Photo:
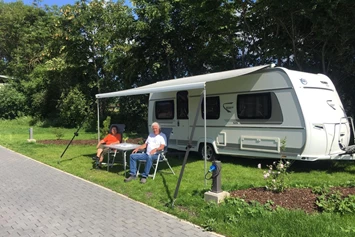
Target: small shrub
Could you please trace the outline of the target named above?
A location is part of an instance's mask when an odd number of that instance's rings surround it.
[[[283,158],[286,157],[283,153],[286,149],[286,137],[280,141],[281,143],[281,148],[280,146],[281,154],[281,158],[277,163],[275,162],[274,161],[272,165],[265,165],[268,167],[268,171],[263,171],[263,176],[267,181],[265,188],[274,192],[281,192],[285,191],[288,186],[288,176],[287,178],[288,173],[287,170],[290,166],[290,162],[288,161],[283,161]],[[261,168],[261,164],[258,164],[258,168],[262,169]]]
[[[111,122],[111,117],[109,116],[107,116],[105,120],[103,122],[103,126],[100,130],[101,138],[105,137],[109,132],[109,130]]]
[[[273,162],[273,164],[271,165],[266,165],[268,168],[268,170],[263,172],[263,176],[266,181],[267,179],[267,183],[265,187],[265,188],[274,192],[281,192],[285,191],[288,186],[288,174],[287,170],[290,166],[290,162],[280,159],[278,162]],[[261,169],[261,164],[260,163],[257,167]]]
[[[321,211],[329,213],[339,213],[343,215],[346,214],[354,213],[355,211],[355,195],[350,195],[347,197],[342,197],[342,195],[339,191],[333,192],[335,191],[329,191],[325,192],[323,191],[320,196],[317,197],[316,204]]]
[[[59,113],[59,121],[61,126],[68,127],[76,127],[82,124],[84,120],[86,120],[92,115],[89,108],[90,107],[88,102],[85,98],[85,95],[77,88],[73,88],[67,93],[62,92],[60,100],[57,106]]]
[[[61,128],[56,128],[54,131],[55,137],[56,135],[57,140],[60,140],[64,135],[64,130]]]
[[[16,90],[13,86],[8,85],[4,85],[6,86],[0,87],[0,118],[5,119],[15,119],[23,116],[27,114],[28,110],[28,108],[26,105],[26,98],[24,94]]]

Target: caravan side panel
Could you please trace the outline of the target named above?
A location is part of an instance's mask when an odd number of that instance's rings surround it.
[[[296,94],[288,77],[282,70],[273,70],[211,83],[207,85],[207,97],[214,97],[218,96],[220,100],[220,117],[217,119],[207,119],[207,136],[209,140],[213,140],[215,149],[217,154],[222,154],[238,156],[261,157],[270,157],[268,158],[280,157],[281,142],[286,140],[287,146],[284,152],[288,157],[296,158],[302,151],[306,140],[304,122]],[[265,94],[269,97],[271,105],[271,112],[270,117],[262,113],[266,111],[253,111],[248,105],[248,99],[250,99],[250,106],[254,106],[259,103],[256,100],[265,98]],[[196,145],[195,150],[198,150],[199,146],[204,138],[202,113],[200,113],[198,120],[194,140]],[[242,96],[248,96],[245,100],[244,104],[249,113],[261,114],[261,120],[254,116],[241,118],[242,114],[242,110],[237,107],[242,105],[238,101]],[[196,110],[199,97],[198,90],[191,94],[191,112]],[[193,122],[192,117],[189,122]]]
[[[192,151],[199,151],[205,139],[203,115],[206,111],[206,118],[207,130],[206,139],[213,147],[217,154],[258,158],[280,158],[313,160],[320,159],[330,159],[342,153],[339,145],[348,146],[350,138],[350,130],[342,104],[331,80],[325,76],[288,70],[283,68],[273,68],[238,77],[206,83],[207,99],[207,111],[197,110],[202,91],[198,89],[188,91],[188,114],[185,119],[178,119],[177,102],[177,92],[152,93],[150,97],[148,122],[158,121],[162,127],[173,127],[173,133],[170,139],[170,148],[181,150],[185,150],[187,145],[195,116],[198,116],[197,123],[192,141]],[[157,118],[157,104],[161,110],[165,102],[173,104],[173,116]]]

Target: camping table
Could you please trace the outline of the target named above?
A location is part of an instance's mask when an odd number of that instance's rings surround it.
[[[127,164],[126,157],[126,152],[132,150],[133,150],[140,146],[141,145],[129,143],[122,143],[118,144],[104,145],[104,147],[117,150],[123,152],[123,159],[124,171],[124,175],[126,175],[126,168]],[[114,156],[112,164],[113,165],[116,153]]]

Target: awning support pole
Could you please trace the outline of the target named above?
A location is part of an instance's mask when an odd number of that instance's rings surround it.
[[[178,180],[174,194],[172,204],[173,207],[178,194],[179,189],[184,171],[187,160],[189,153],[190,150],[192,146],[191,147],[192,140],[194,133],[197,121],[199,114],[199,112],[201,108],[201,104],[205,95],[205,86],[204,84],[204,89],[202,94],[201,92],[200,101],[197,108],[196,113],[192,127],[191,133],[190,134],[189,141],[187,145],[185,154],[182,166]]]
[[[99,115],[100,117],[100,112],[99,99],[96,100],[97,104],[97,119],[98,117],[97,122],[98,139],[98,143],[100,140],[100,120]]]
[[[206,119],[206,112],[207,114],[206,105],[206,91],[205,87],[203,91],[204,99],[204,174],[208,173],[207,172],[207,136]],[[205,175],[203,176],[205,177],[204,180],[205,186],[207,186],[207,180]]]

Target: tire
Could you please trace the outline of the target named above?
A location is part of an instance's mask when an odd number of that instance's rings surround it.
[[[213,144],[207,143],[207,159],[205,160],[210,161],[214,161],[216,158],[216,154],[214,149],[212,145]],[[204,144],[203,142],[200,146],[199,153],[201,156],[203,160],[204,158]]]

